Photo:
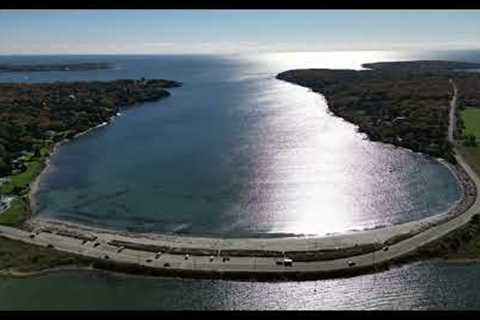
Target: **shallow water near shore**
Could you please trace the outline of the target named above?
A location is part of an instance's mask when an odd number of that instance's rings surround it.
[[[277,73],[294,68],[318,67],[358,69],[363,62],[409,59],[405,54],[382,52],[267,54],[255,56],[129,56],[77,58],[112,62],[114,69],[83,72],[29,73],[27,81],[108,80],[122,78],[165,78],[183,82],[183,87],[170,90],[173,96],[163,100],[127,109],[109,125],[91,131],[61,146],[51,159],[51,166],[39,184],[37,215],[99,226],[130,230],[219,236],[300,235],[321,235],[402,223],[444,212],[461,196],[459,187],[449,170],[434,160],[406,150],[368,141],[365,136],[356,132],[355,126],[329,114],[327,105],[323,97],[304,88],[275,79]],[[0,75],[0,81],[6,81],[7,75]]]

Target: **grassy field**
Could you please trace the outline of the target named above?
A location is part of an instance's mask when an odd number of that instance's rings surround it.
[[[43,168],[43,160],[37,159],[28,163],[27,169],[23,172],[13,176],[11,176],[10,181],[6,183],[1,186],[0,193],[7,194],[13,193],[17,190],[25,190],[29,185],[41,172]]]
[[[465,126],[463,133],[464,135],[471,134],[475,135],[478,141],[480,141],[480,108],[467,108],[461,112],[461,116]],[[480,146],[472,147],[468,146],[464,146],[460,141],[456,147],[459,152],[480,177]]]
[[[27,169],[23,172],[11,177],[9,181],[1,186],[0,191],[1,194],[15,194],[18,196],[10,203],[10,208],[0,215],[0,224],[14,227],[18,227],[22,225],[24,221],[28,218],[30,213],[28,204],[28,200],[25,194],[29,189],[30,183],[32,183],[36,177],[40,174],[44,167],[42,159],[35,159],[29,163]]]
[[[16,227],[20,226],[28,217],[28,209],[26,201],[24,198],[18,197],[11,202],[9,209],[0,215],[0,224],[9,226]]]
[[[465,126],[464,133],[465,135],[470,134],[472,134],[476,136],[477,140],[480,140],[480,108],[467,108],[461,112],[461,116],[464,122]]]

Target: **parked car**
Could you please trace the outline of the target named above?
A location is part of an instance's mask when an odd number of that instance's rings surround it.
[[[286,266],[292,266],[293,262],[293,260],[289,258],[284,258],[283,261],[283,265]]]

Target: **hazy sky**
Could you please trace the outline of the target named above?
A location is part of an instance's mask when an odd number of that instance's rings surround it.
[[[414,10],[405,11],[365,10],[233,10],[86,10],[0,10],[0,54],[29,53],[218,53],[273,51],[353,50],[414,48],[421,49],[480,48],[480,10],[461,11],[439,10],[434,11]]]

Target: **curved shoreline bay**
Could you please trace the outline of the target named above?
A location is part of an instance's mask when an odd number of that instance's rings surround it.
[[[403,149],[368,141],[353,125],[329,114],[326,102],[320,94],[264,76],[274,70],[271,66],[236,59],[224,61],[178,59],[170,61],[171,69],[165,68],[160,57],[158,70],[152,62],[148,67],[158,75],[181,80],[185,85],[170,99],[127,110],[107,127],[100,128],[63,145],[50,161],[51,168],[39,184],[39,216],[99,227],[136,232],[153,232],[220,237],[277,237],[299,235],[327,235],[374,228],[413,221],[441,212],[447,212],[461,197],[461,190],[450,170],[433,159]],[[181,67],[188,61],[198,72],[184,75]],[[260,71],[259,75],[245,77],[253,70]],[[134,66],[145,72],[136,60]],[[131,72],[126,61],[125,74]],[[207,66],[211,73],[201,73]]]

